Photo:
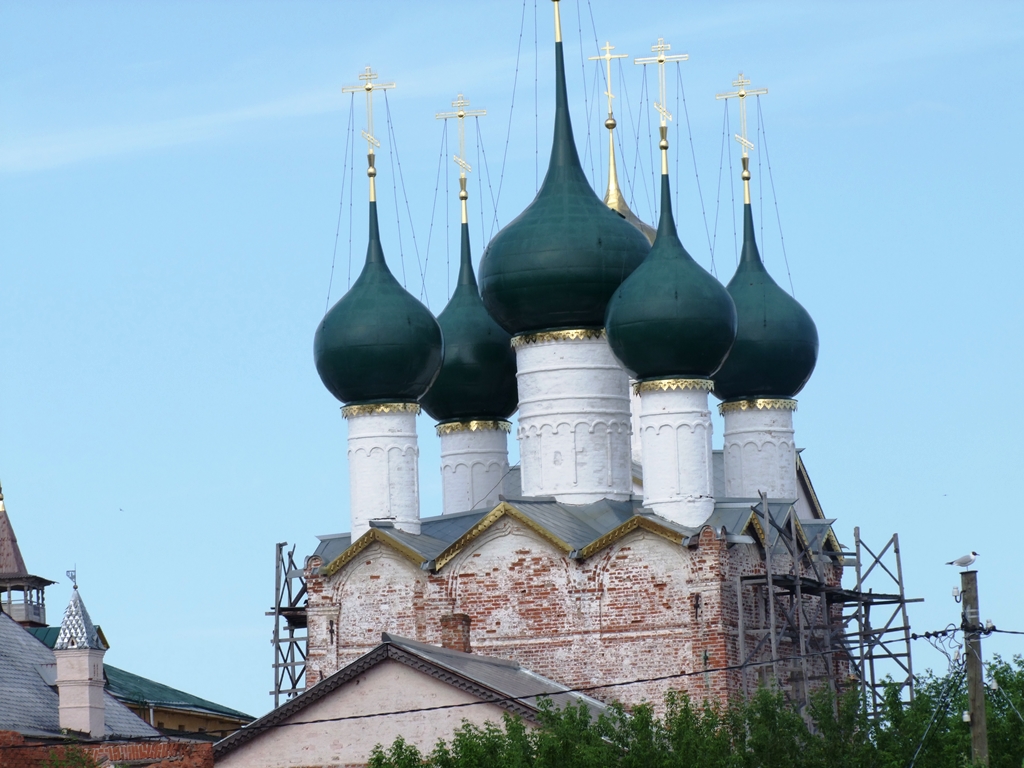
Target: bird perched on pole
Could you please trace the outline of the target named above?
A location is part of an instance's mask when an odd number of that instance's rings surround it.
[[[962,556],[952,561],[947,562],[946,564],[958,567],[965,568],[965,569],[973,565],[979,555],[977,552],[972,551],[970,554]]]

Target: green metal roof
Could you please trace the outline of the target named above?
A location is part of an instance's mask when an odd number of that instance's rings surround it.
[[[505,330],[513,334],[556,329],[601,328],[608,300],[623,279],[639,266],[651,247],[644,235],[621,216],[607,207],[592,189],[581,166],[572,133],[566,88],[562,43],[555,42],[556,101],[554,136],[548,171],[533,202],[490,241],[480,265],[480,286],[483,302],[492,316]]]
[[[104,670],[107,680],[106,689],[122,702],[146,706],[163,707],[186,710],[241,720],[248,722],[255,718],[247,714],[215,703],[106,664]]]
[[[736,340],[725,362],[714,376],[715,385],[714,394],[724,401],[754,397],[793,397],[804,387],[814,369],[818,352],[818,337],[815,325],[808,312],[774,281],[763,265],[756,243],[751,205],[744,206],[744,240],[740,263],[727,288],[735,303],[738,319]]]
[[[121,702],[135,705],[171,708],[250,722],[255,718],[247,714],[218,704],[104,663],[107,691]],[[53,648],[60,631],[60,627],[25,628],[48,648]],[[96,630],[101,633],[100,627]]]
[[[679,240],[672,212],[669,179],[662,175],[662,210],[657,237],[647,258],[619,287],[609,302],[605,322],[610,346],[620,361],[640,380],[674,377],[709,377],[723,364],[736,336],[737,317],[732,298],[720,282],[694,260]]]
[[[510,334],[500,327],[488,313],[481,298],[472,266],[468,223],[463,223],[461,235],[461,263],[458,282],[449,302],[438,318],[444,340],[444,358],[440,372],[421,402],[427,413],[439,422],[479,419],[484,420],[507,419],[518,407],[515,353],[510,344]]]
[[[326,388],[340,401],[347,404],[378,402],[416,402],[428,389],[439,372],[443,357],[443,341],[440,327],[429,309],[403,288],[388,269],[380,240],[376,202],[370,201],[369,240],[364,268],[352,287],[325,315],[318,325],[314,341],[314,359],[317,370]]]

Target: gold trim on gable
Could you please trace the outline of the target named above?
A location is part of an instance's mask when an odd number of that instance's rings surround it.
[[[685,390],[689,389],[696,390],[713,391],[715,385],[711,379],[697,378],[670,378],[666,379],[649,380],[633,383],[633,395],[641,395],[645,392],[656,391]]]
[[[754,398],[742,400],[719,403],[719,411],[721,415],[731,412],[750,410],[756,409],[757,410],[772,409],[797,411],[797,401],[793,399],[779,398]]]
[[[436,425],[436,434],[440,436],[466,431],[502,431],[509,434],[511,430],[511,423],[504,420],[471,420],[467,421],[440,423]]]
[[[425,559],[418,553],[387,535],[382,529],[372,528],[349,546],[349,547],[323,569],[324,574],[329,577],[334,575],[342,568],[358,556],[374,542],[379,542],[393,548],[417,566],[421,566]]]
[[[574,341],[598,339],[604,338],[606,334],[604,328],[595,329],[578,329],[547,331],[518,334],[511,339],[511,345],[514,349],[531,344],[549,343],[559,341]]]
[[[585,559],[604,549],[634,530],[641,529],[654,533],[678,545],[682,543],[684,536],[679,532],[662,525],[655,521],[645,517],[635,515],[621,525],[592,542],[579,551],[579,558]]]
[[[421,410],[420,406],[416,403],[400,402],[394,403],[374,403],[343,406],[341,410],[343,418],[347,419],[360,416],[394,413],[410,413],[418,415]]]
[[[813,509],[818,515],[820,520],[826,518],[806,468],[803,462],[799,452],[796,453],[796,468],[798,479],[804,482],[809,494],[809,500]]]
[[[435,571],[439,570],[448,563],[471,542],[480,536],[503,516],[509,516],[521,523],[567,554],[572,551],[571,547],[560,538],[538,524],[508,503],[503,501],[483,517],[479,521],[435,558]]]

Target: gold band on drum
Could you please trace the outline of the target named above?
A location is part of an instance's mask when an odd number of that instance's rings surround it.
[[[658,391],[685,390],[689,389],[696,390],[713,391],[714,385],[712,379],[672,378],[637,382],[633,384],[633,395],[641,395],[646,392]]]
[[[382,414],[397,413],[406,413],[419,414],[421,410],[420,406],[416,403],[373,403],[369,404],[363,404],[351,405],[342,407],[342,417],[348,419],[354,417]]]
[[[533,333],[526,333],[515,336],[511,339],[511,346],[515,349],[532,344],[548,343],[558,341],[602,339],[606,336],[604,327],[593,329],[575,329],[537,332]]]
[[[727,413],[740,411],[773,409],[797,411],[797,401],[793,399],[788,399],[778,398],[774,399],[766,398],[755,398],[743,400],[726,402],[719,404],[719,412],[723,415]]]
[[[436,425],[436,434],[440,436],[461,432],[490,431],[502,431],[509,434],[511,430],[511,423],[504,420],[472,420],[468,421],[440,423]]]

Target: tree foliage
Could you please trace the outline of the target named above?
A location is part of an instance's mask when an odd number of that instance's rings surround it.
[[[958,670],[944,677],[929,675],[918,681],[914,702],[903,705],[896,685],[889,686],[881,719],[871,723],[855,690],[837,697],[826,689],[818,692],[803,712],[792,708],[780,690],[762,687],[747,702],[736,702],[726,708],[695,704],[684,693],[670,692],[659,710],[645,703],[628,712],[617,704],[595,721],[585,705],[556,710],[548,702],[540,708],[537,727],[528,726],[520,719],[506,714],[501,725],[463,723],[450,740],[440,740],[427,755],[400,737],[390,747],[376,746],[369,768],[905,768],[915,759],[919,768],[961,768],[970,764],[970,731],[962,716],[968,701],[963,674]],[[988,666],[989,679],[996,682],[986,695],[991,768],[1023,768],[1024,757],[1024,658],[1017,656],[1009,663],[996,656]]]

